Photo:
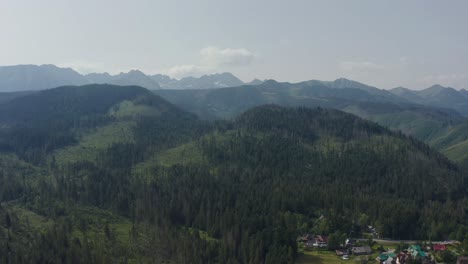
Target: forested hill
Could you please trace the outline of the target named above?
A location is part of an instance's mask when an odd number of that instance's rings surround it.
[[[0,92],[0,104],[10,101],[16,98],[24,96],[30,94],[34,93],[34,91],[25,91],[23,92]]]
[[[376,226],[381,236],[404,239],[427,239],[436,240],[452,238],[468,225],[467,176],[456,166],[440,154],[421,142],[344,112],[319,108],[285,108],[274,105],[261,106],[247,111],[232,120],[211,122],[202,121],[143,89],[134,87],[92,86],[106,91],[99,92],[87,87],[63,87],[48,92],[57,95],[55,100],[48,101],[39,94],[12,101],[3,109],[14,109],[14,101],[36,106],[36,111],[17,113],[18,121],[5,115],[1,137],[3,146],[0,158],[0,262],[29,263],[39,262],[58,263],[65,259],[75,263],[109,263],[122,262],[157,263],[294,263],[297,254],[296,237],[305,231],[337,238],[344,236],[360,237],[368,224]],[[106,95],[109,101],[101,106],[90,94]],[[47,126],[40,122],[27,122],[40,111]],[[88,106],[75,109],[74,102],[89,102]]]
[[[140,96],[149,96],[148,90],[137,86],[128,86],[100,85],[73,86],[67,86],[46,90],[26,96],[19,97],[0,105],[0,122],[5,123],[28,123],[32,122],[39,123],[50,121],[79,118],[88,115],[101,115],[106,113],[110,107],[124,100],[132,100]],[[160,104],[166,103],[161,100]]]
[[[15,98],[0,105],[0,150],[14,152],[20,157],[35,164],[45,162],[48,156],[53,150],[77,143],[80,136],[90,130],[107,125],[114,124],[120,121],[164,114],[179,114],[184,115],[191,119],[196,119],[195,115],[186,113],[178,109],[171,104],[141,87],[135,86],[120,86],[95,84],[82,86],[67,86],[46,90]]]
[[[465,117],[453,110],[415,103],[396,96],[386,91],[347,80],[341,79],[332,82],[311,81],[298,83],[282,83],[271,80],[255,86],[248,85],[211,90],[159,90],[154,92],[164,98],[183,109],[192,112],[205,119],[215,119],[232,118],[252,107],[270,103],[286,106],[324,107],[338,109],[354,114],[366,119],[371,120],[396,131],[401,131],[407,135],[411,135],[433,146],[455,161],[461,161],[466,158],[468,163],[468,158],[463,153],[467,145],[464,138],[457,137],[457,140],[453,140],[453,130],[465,131],[463,123],[467,122]],[[450,145],[438,143],[442,141],[451,143]]]

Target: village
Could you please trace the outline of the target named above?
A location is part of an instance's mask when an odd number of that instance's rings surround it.
[[[329,246],[329,237],[324,235],[317,235],[306,233],[297,238],[299,252],[303,255],[299,259],[299,264],[316,263],[364,263],[397,264],[410,264],[417,263],[426,264],[445,263],[468,264],[468,257],[458,256],[457,248],[459,243],[458,241],[429,242],[425,241],[402,241],[394,240],[374,239],[371,237],[356,239],[347,238],[337,246]]]

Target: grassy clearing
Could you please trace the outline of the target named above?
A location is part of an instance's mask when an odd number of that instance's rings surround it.
[[[135,125],[135,121],[121,121],[119,122],[115,122],[105,126],[99,127],[90,131],[80,138],[79,144],[55,151],[53,155],[55,156],[58,165],[62,165],[81,160],[94,160],[98,151],[105,150],[110,144],[116,143],[133,142],[133,132],[132,130]]]
[[[337,256],[334,252],[330,251],[309,251],[305,250],[299,254],[299,256],[296,262],[298,264],[338,264],[353,263],[353,257],[352,255],[350,260],[344,260]]]
[[[108,114],[115,117],[122,118],[126,118],[138,116],[151,116],[158,115],[161,113],[155,108],[150,106],[144,105],[137,105],[133,102],[127,100],[122,102],[111,109]]]
[[[446,133],[446,128],[444,122],[433,118],[427,117],[421,114],[408,111],[404,111],[399,113],[381,114],[374,115],[367,117],[371,120],[380,124],[384,126],[393,128],[393,130],[400,130],[407,134],[409,134],[427,142],[431,141]]]
[[[159,155],[158,159],[160,164],[164,166],[171,166],[176,164],[197,163],[202,163],[204,160],[203,155],[197,143],[195,142],[189,142],[191,143],[184,144],[171,149],[169,149]]]
[[[145,161],[138,164],[134,167],[133,172],[139,174],[146,172],[150,170],[155,166],[165,166],[169,167],[178,164],[200,164],[206,161],[201,150],[196,142],[190,142],[185,144],[177,146],[177,147],[165,150],[166,151],[156,153],[151,157]]]
[[[7,205],[7,209],[11,212],[18,218],[20,225],[25,225],[22,227],[31,231],[38,232],[42,232],[51,227],[55,223],[51,220],[35,213],[29,210],[18,205],[11,204],[13,205]]]
[[[104,231],[106,224],[112,232],[115,237],[115,240],[119,243],[125,245],[129,245],[130,234],[132,227],[132,222],[125,218],[112,213],[112,212],[92,207],[77,207],[75,214],[85,221],[88,227],[88,232],[97,236],[102,236],[101,240],[105,235]],[[82,237],[82,233],[77,226],[73,234],[73,235],[77,237]]]
[[[466,140],[449,147],[446,149],[442,150],[442,153],[452,160],[457,161],[461,161],[468,158],[468,140]]]
[[[192,228],[194,227],[189,227],[188,229],[192,235],[195,231],[198,231],[198,233],[201,239],[212,242],[218,241],[219,240],[212,237],[205,231],[198,229]]]

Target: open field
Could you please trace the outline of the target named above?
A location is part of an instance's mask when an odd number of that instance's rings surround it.
[[[326,264],[324,263],[331,264],[335,264],[348,263],[352,262],[352,259],[348,260],[343,260],[334,253],[335,252],[329,251],[305,251],[301,253],[300,254],[296,262],[296,263],[301,264]]]

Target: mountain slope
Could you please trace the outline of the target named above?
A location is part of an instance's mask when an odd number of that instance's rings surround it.
[[[56,88],[17,98],[0,105],[0,120],[1,128],[0,147],[5,150],[12,151],[22,158],[33,163],[42,163],[46,161],[47,155],[56,149],[76,143],[79,135],[90,129],[110,124],[121,119],[130,118],[134,115],[144,116],[148,115],[158,115],[162,113],[178,113],[177,109],[169,103],[154,95],[144,88],[135,86],[91,85],[84,86],[69,86]]]
[[[375,96],[378,96],[394,102],[405,102],[406,99],[395,96],[391,93],[388,91],[364,84],[351,80],[344,78],[339,78],[339,79],[329,82],[331,81],[318,81],[328,87],[338,89],[349,89],[349,88],[362,90],[367,92]]]
[[[439,133],[439,129],[444,129],[463,122],[464,118],[455,112],[450,110],[433,108],[410,103],[403,99],[396,98],[375,88],[366,88],[374,91],[371,93],[359,88],[331,88],[317,81],[304,82],[295,84],[287,83],[279,83],[271,80],[256,86],[244,86],[212,90],[184,90],[180,91],[164,90],[157,91],[156,93],[182,108],[195,113],[203,118],[211,119],[231,117],[254,106],[271,103],[289,106],[327,107],[344,110],[368,119],[377,121],[384,125],[400,130],[424,140],[430,139],[428,133]]]
[[[363,90],[355,88],[338,89],[330,88],[314,81],[294,84],[288,83],[280,83],[273,80],[269,80],[259,85],[253,86],[248,85],[236,87],[212,90],[185,90],[179,91],[165,90],[157,91],[156,93],[186,110],[196,113],[203,118],[226,118],[231,117],[251,107],[269,103],[273,103],[285,105],[300,105],[330,107],[341,108],[353,102],[373,102],[390,103],[394,101],[393,97],[388,98],[380,95],[374,95]]]
[[[406,99],[412,102],[418,103],[422,103],[424,101],[423,97],[419,96],[416,91],[411,90],[407,88],[402,87],[399,87],[392,89],[389,91],[396,95]]]
[[[19,65],[15,66],[0,66],[0,92],[24,91],[35,90],[40,90],[67,85],[80,85],[89,84],[88,80],[78,73],[69,68],[60,68],[53,65]]]
[[[449,87],[444,87],[439,85],[435,85],[430,87],[423,90],[417,91],[413,91],[405,88],[401,89],[394,89],[390,91],[397,95],[404,97],[409,100],[416,103],[423,104],[428,106],[451,109],[458,112],[468,118],[468,98],[463,90],[458,91],[453,88]]]
[[[19,92],[0,92],[0,104],[10,101],[16,98],[31,94],[35,92],[36,91],[23,91]]]
[[[46,90],[26,96],[17,98],[0,106],[0,122],[5,123],[31,123],[29,122],[42,123],[49,119],[56,120],[62,120],[69,116],[73,118],[79,118],[82,116],[94,114],[103,114],[113,105],[123,100],[136,98],[137,96],[147,94],[147,90],[143,88],[135,86],[122,87],[109,85],[88,85],[84,86],[67,86]]]
[[[117,75],[112,76],[107,73],[98,74],[94,73],[95,74],[89,74],[85,76],[91,83],[104,84],[104,83],[116,85],[126,86],[131,85],[140,86],[151,90],[160,89],[160,85],[149,77],[140,71],[136,70],[132,70],[127,73],[121,73]]]

